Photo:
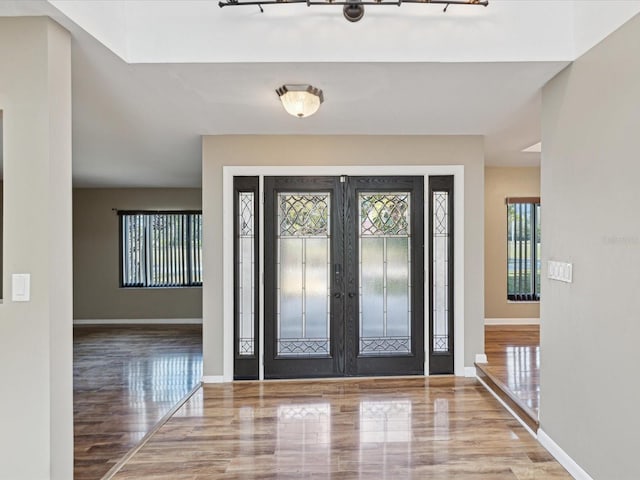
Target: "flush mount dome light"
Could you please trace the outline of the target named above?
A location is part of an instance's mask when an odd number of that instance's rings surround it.
[[[276,90],[277,93],[286,111],[293,116],[300,118],[307,117],[314,114],[319,109],[320,105],[323,101],[323,91],[310,85],[304,85],[284,85]]]

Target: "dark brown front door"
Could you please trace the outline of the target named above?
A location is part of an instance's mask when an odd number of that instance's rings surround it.
[[[323,377],[328,376],[423,374],[424,370],[424,177],[346,177],[265,177],[264,187],[265,261],[265,378]]]

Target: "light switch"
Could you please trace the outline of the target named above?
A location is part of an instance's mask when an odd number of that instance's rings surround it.
[[[30,274],[12,274],[12,301],[17,302],[26,302],[30,301]]]
[[[552,280],[560,281],[568,283],[572,283],[572,265],[571,263],[552,261],[548,261],[548,278]]]

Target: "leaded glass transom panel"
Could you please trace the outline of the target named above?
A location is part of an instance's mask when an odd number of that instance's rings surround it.
[[[410,195],[407,191],[400,193],[360,193],[360,233],[364,236],[381,236],[398,235],[405,236],[410,233],[409,209],[410,203]]]
[[[432,195],[433,227],[433,283],[432,287],[433,301],[433,352],[449,352],[450,347],[449,334],[449,287],[449,240],[450,231],[449,224],[449,192],[434,191]]]
[[[410,219],[411,197],[410,192],[359,192],[358,198],[359,240],[359,329],[360,333],[359,352],[363,355],[404,355],[411,352],[411,240]]]
[[[277,194],[278,227],[277,250],[277,356],[299,357],[328,356],[330,352],[330,241],[330,214],[331,196],[329,192],[282,192]]]
[[[279,196],[279,224],[280,236],[305,236],[328,235],[329,223],[329,212],[330,208],[329,199],[329,194],[293,193],[281,193]]]

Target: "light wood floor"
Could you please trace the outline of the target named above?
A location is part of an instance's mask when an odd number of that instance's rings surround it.
[[[404,378],[253,382],[205,385],[186,403],[116,475],[115,479],[195,480],[224,479],[433,479],[494,480],[571,479],[566,472],[498,403],[476,380],[451,377],[412,377]]]
[[[438,478],[537,479],[570,478],[474,381],[449,378],[411,379],[246,383],[223,386],[207,386],[196,394],[115,478],[193,479],[228,478],[407,478],[423,473]],[[76,327],[74,335],[75,480],[98,480],[131,448],[194,386],[201,376],[201,328],[192,326],[164,327]],[[486,350],[492,372],[537,412],[539,393],[539,327],[485,327]],[[496,446],[479,448],[485,438]]]
[[[488,364],[484,368],[493,375],[531,411],[537,419],[538,414],[540,390],[540,327],[536,325],[492,326],[485,326],[485,349],[488,359]]]
[[[141,440],[163,416],[200,382],[202,371],[202,338],[200,326],[173,326],[75,327],[74,335],[74,479],[79,480],[98,480],[124,455]]]

